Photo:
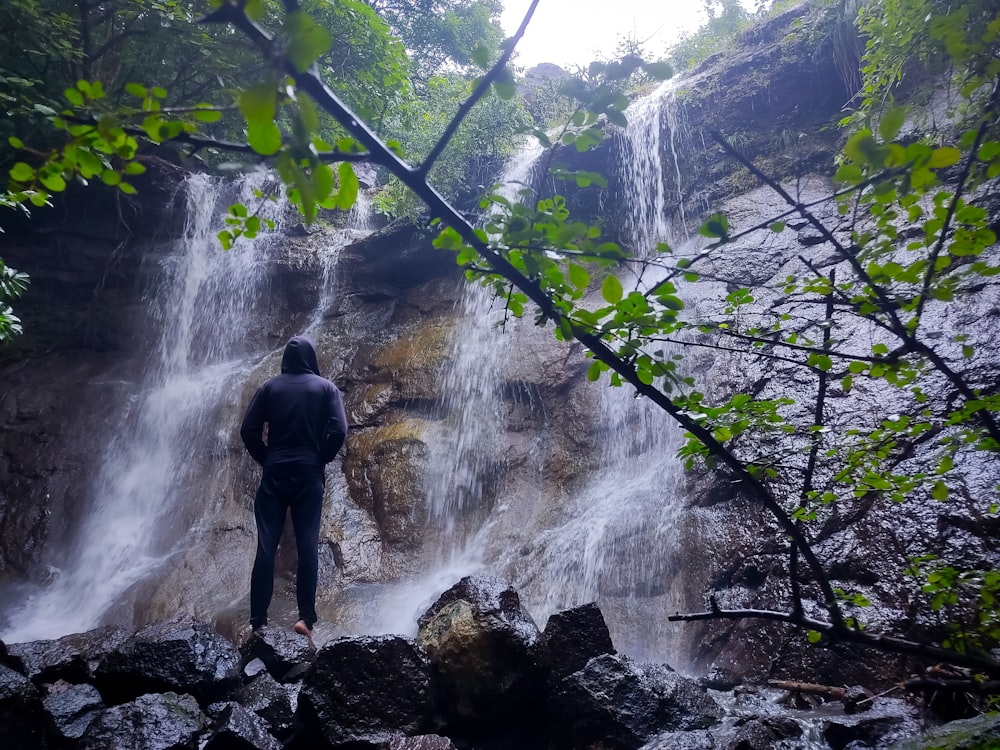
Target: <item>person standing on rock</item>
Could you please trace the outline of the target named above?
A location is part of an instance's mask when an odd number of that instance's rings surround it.
[[[310,637],[316,618],[315,604],[318,574],[318,544],[325,479],[325,467],[339,451],[347,436],[347,423],[341,392],[332,382],[320,376],[315,344],[304,335],[289,339],[282,356],[281,373],[265,382],[253,396],[242,423],[240,433],[249,455],[264,468],[254,504],[258,543],[251,579],[250,606],[251,626],[255,630],[267,624],[267,612],[272,596],[276,554],[287,513],[290,508],[298,559],[296,589],[299,619],[294,626],[294,631]],[[263,436],[267,424],[267,441]]]

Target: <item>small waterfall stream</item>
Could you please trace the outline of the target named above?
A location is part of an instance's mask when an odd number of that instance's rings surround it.
[[[596,600],[603,609],[617,647],[627,653],[684,667],[684,646],[664,618],[682,606],[681,562],[675,552],[681,504],[679,481],[682,471],[675,455],[681,435],[665,413],[636,398],[626,389],[595,385],[593,422],[600,448],[578,485],[556,497],[548,496],[541,476],[548,456],[546,417],[527,454],[535,466],[520,467],[521,481],[513,493],[500,491],[493,501],[484,481],[493,474],[491,462],[504,462],[507,411],[501,390],[512,368],[546,367],[539,352],[558,348],[549,331],[540,331],[522,319],[501,332],[496,325],[499,303],[471,284],[462,298],[462,328],[456,332],[453,355],[442,377],[445,415],[426,442],[432,447],[424,479],[430,510],[428,525],[431,536],[426,573],[405,582],[382,606],[386,616],[374,630],[412,633],[417,615],[459,577],[479,570],[507,577],[521,593],[525,605],[541,627],[554,611]],[[630,129],[622,137],[624,190],[629,191],[627,228],[635,253],[651,254],[659,241],[673,241],[666,217],[660,125],[670,88],[665,86],[635,106]],[[503,178],[506,198],[517,199],[517,189],[527,182],[538,151],[525,150],[511,161]],[[537,401],[524,405],[531,410],[554,408]],[[529,388],[520,398],[533,400]]]
[[[71,547],[50,564],[51,580],[6,616],[2,638],[9,642],[50,637],[82,631],[108,621],[132,622],[129,590],[149,576],[172,555],[188,524],[200,513],[190,505],[204,502],[205,488],[196,486],[205,461],[192,460],[192,456],[208,456],[220,434],[227,434],[233,415],[219,409],[221,391],[241,381],[252,353],[245,344],[257,319],[253,312],[261,294],[269,234],[229,252],[220,252],[215,236],[226,206],[236,201],[252,204],[255,190],[270,178],[260,171],[246,177],[234,188],[204,175],[192,175],[185,184],[186,224],[174,250],[168,254],[147,299],[150,310],[151,350],[143,376],[125,405],[120,405],[119,426],[109,440],[86,501],[89,505]],[[279,222],[281,205],[263,201],[262,209]]]

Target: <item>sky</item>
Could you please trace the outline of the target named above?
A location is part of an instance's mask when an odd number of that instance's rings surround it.
[[[705,19],[702,0],[541,0],[528,29],[518,46],[519,55],[515,65],[526,68],[544,62],[552,62],[570,69],[578,65],[583,67],[602,52],[606,58],[613,53],[619,37],[630,35],[644,42],[643,47],[650,56],[659,57],[680,34],[697,29]],[[505,9],[500,20],[508,36],[515,32],[530,4],[530,0],[505,0]],[[752,7],[752,0],[744,0],[744,7]]]

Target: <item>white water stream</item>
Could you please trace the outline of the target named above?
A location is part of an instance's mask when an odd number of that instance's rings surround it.
[[[269,178],[262,172],[245,177],[235,189],[203,174],[190,177],[185,186],[186,224],[176,247],[166,255],[148,299],[152,318],[147,328],[156,336],[144,344],[153,350],[144,373],[125,404],[108,405],[121,410],[119,425],[103,452],[95,483],[80,500],[88,505],[70,548],[50,564],[51,581],[28,595],[6,615],[2,637],[7,642],[54,637],[86,630],[110,619],[130,620],[128,590],[151,574],[170,557],[183,533],[184,520],[197,513],[190,505],[205,502],[191,487],[195,472],[212,449],[212,444],[234,416],[220,411],[221,393],[242,380],[251,354],[246,345],[252,327],[258,325],[252,313],[260,298],[268,241],[278,235],[265,233],[256,242],[243,242],[231,252],[221,252],[215,236],[229,203],[240,201],[250,206],[258,202],[252,192]],[[260,210],[280,222],[281,206],[264,200]]]
[[[444,416],[425,438],[430,448],[424,484],[429,504],[427,559],[424,571],[394,587],[368,628],[381,632],[414,632],[416,618],[444,590],[463,576],[480,570],[509,578],[540,627],[556,611],[596,600],[604,612],[617,648],[635,656],[685,665],[684,647],[664,618],[682,605],[681,563],[674,552],[681,504],[679,488],[680,466],[675,456],[680,434],[665,414],[646,401],[634,399],[629,389],[595,385],[593,422],[601,448],[578,485],[552,498],[542,476],[549,451],[547,427],[534,437],[516,492],[492,498],[484,482],[496,462],[504,462],[508,412],[501,390],[513,370],[550,365],[543,353],[560,347],[549,330],[538,331],[527,318],[501,329],[496,326],[503,304],[472,284],[462,298],[461,328],[455,333],[453,354],[443,375]],[[636,253],[650,254],[659,241],[672,241],[665,213],[659,125],[668,88],[662,89],[629,111],[633,124],[624,137],[622,175],[628,177],[630,213],[625,222]],[[505,197],[518,201],[517,190],[530,180],[538,150],[525,150],[511,161],[502,179]],[[530,389],[520,394],[529,409],[561,408],[534,401]]]

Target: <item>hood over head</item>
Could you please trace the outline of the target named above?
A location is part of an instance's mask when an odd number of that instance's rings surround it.
[[[281,373],[312,373],[320,376],[318,360],[314,343],[311,339],[305,336],[296,336],[289,340],[286,346],[282,357],[281,368]]]

